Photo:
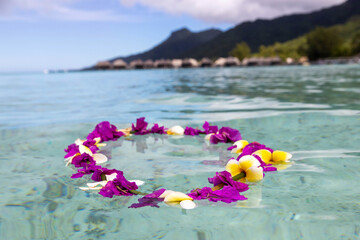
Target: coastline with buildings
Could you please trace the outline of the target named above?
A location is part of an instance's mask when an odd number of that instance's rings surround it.
[[[179,68],[190,68],[233,67],[240,66],[244,67],[259,66],[287,66],[300,65],[304,66],[315,65],[338,64],[360,64],[360,56],[346,57],[320,59],[316,61],[311,61],[306,57],[302,57],[297,60],[288,57],[284,62],[280,57],[271,57],[267,58],[263,57],[256,57],[244,58],[241,62],[238,58],[234,57],[219,58],[215,60],[211,60],[210,58],[204,58],[199,61],[193,58],[177,59],[165,59],[153,60],[149,59],[144,61],[140,59],[134,60],[128,63],[121,59],[118,59],[114,61],[99,61],[92,67],[81,69],[80,71],[112,70],[141,69],[156,69]]]

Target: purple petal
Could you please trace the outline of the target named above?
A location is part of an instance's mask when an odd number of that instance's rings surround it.
[[[95,138],[100,137],[102,143],[104,141],[115,140],[120,137],[126,135],[122,132],[118,132],[115,126],[106,121],[105,121],[96,125],[95,129],[90,133],[87,137],[88,140],[92,140]]]
[[[193,127],[189,127],[187,126],[184,131],[184,135],[189,135],[193,136],[198,135],[201,133],[201,130],[192,128]]]
[[[76,156],[72,159],[72,164],[76,167],[86,167],[88,165],[95,165],[96,163],[93,158],[93,157],[86,153],[83,153],[83,154]]]
[[[163,126],[159,127],[159,126],[157,123],[151,128],[150,132],[152,133],[161,134],[165,134],[166,132],[165,127]]]
[[[218,126],[210,126],[210,125],[206,120],[205,123],[204,122],[203,127],[204,131],[201,133],[208,134],[213,133],[217,133],[218,131]]]
[[[217,172],[215,176],[212,178],[208,178],[209,183],[211,183],[215,186],[222,184],[223,184],[226,186],[230,186],[236,189],[237,191],[242,192],[248,190],[248,185],[244,183],[235,181],[232,178],[230,173],[226,171],[221,171],[223,172]]]
[[[66,158],[73,156],[78,153],[79,153],[79,147],[74,143],[70,145],[67,147],[68,148],[63,150],[66,152],[68,153],[63,157]]]
[[[157,190],[152,193],[145,196],[139,199],[138,198],[138,203],[136,203],[132,204],[129,208],[138,208],[147,206],[159,208],[158,203],[163,201],[163,199],[158,197],[167,189],[162,188],[162,189]]]

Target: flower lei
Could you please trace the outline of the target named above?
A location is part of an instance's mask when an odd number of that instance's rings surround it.
[[[211,126],[206,120],[203,126],[203,131],[197,128],[176,126],[168,129],[155,123],[150,129],[144,117],[137,119],[135,124],[128,128],[124,129],[118,129],[113,125],[106,121],[97,124],[94,130],[87,136],[86,140],[77,139],[74,143],[68,146],[65,150],[66,154],[64,158],[67,162],[66,167],[70,164],[74,165],[77,169],[77,173],[73,174],[70,178],[80,178],[86,175],[91,175],[91,179],[96,182],[91,183],[87,183],[87,187],[79,187],[83,190],[99,190],[99,194],[105,197],[111,198],[115,195],[120,196],[145,195],[144,197],[138,199],[138,203],[133,204],[128,208],[137,208],[146,206],[157,207],[159,202],[164,202],[170,205],[179,205],[185,209],[191,209],[197,206],[193,201],[206,199],[213,202],[221,201],[227,203],[235,202],[241,200],[245,200],[248,198],[239,194],[249,189],[247,182],[256,182],[262,180],[265,175],[264,172],[273,171],[277,171],[277,165],[288,162],[293,155],[289,153],[269,148],[264,145],[257,142],[248,143],[248,141],[243,140],[239,131],[229,127],[225,127]],[[226,149],[239,156],[229,159],[225,167],[225,171],[217,172],[214,177],[208,179],[209,183],[214,187],[206,187],[194,189],[187,194],[161,188],[149,194],[144,194],[138,191],[138,187],[145,183],[139,180],[127,180],[122,171],[104,168],[98,165],[107,161],[107,157],[99,152],[100,148],[106,145],[104,141],[113,141],[123,137],[131,136],[132,134],[137,135],[156,134],[179,135],[205,135],[205,139],[212,144],[223,143],[233,143]]]

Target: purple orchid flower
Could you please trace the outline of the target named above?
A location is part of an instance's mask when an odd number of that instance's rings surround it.
[[[150,132],[146,129],[148,125],[149,124],[145,121],[145,117],[141,117],[136,120],[136,125],[132,124],[132,131],[133,131],[135,135],[144,135],[149,133]]]
[[[82,153],[84,154],[78,155],[73,158],[71,163],[76,167],[78,168],[80,167],[84,167],[84,168],[88,165],[95,165],[96,163],[92,156],[86,153]]]
[[[74,174],[70,177],[73,178],[80,178],[84,176],[84,175],[88,175],[94,173],[97,169],[101,169],[103,167],[96,165],[86,165],[84,168],[76,170],[79,172]],[[100,179],[99,181],[101,181]]]
[[[108,182],[98,193],[105,197],[111,198],[115,195],[123,196],[127,196],[136,195],[130,191],[138,189],[138,187],[135,182],[130,182],[123,176],[123,172],[122,171],[118,171],[116,178],[113,180]]]
[[[147,206],[159,208],[158,203],[163,201],[165,199],[161,198],[158,198],[167,190],[163,188],[158,190],[157,190],[139,199],[138,198],[138,203],[136,203],[132,204],[129,208],[138,208]]]
[[[201,133],[201,130],[190,127],[187,126],[184,131],[184,135],[189,135],[193,136],[198,135]]]
[[[202,133],[207,134],[213,133],[217,133],[218,131],[218,126],[214,125],[215,126],[211,126],[206,120],[205,123],[203,125],[204,132],[203,130]]]
[[[162,126],[160,127],[156,122],[153,127],[152,127],[150,131],[151,133],[160,134],[165,134],[166,132],[166,130],[164,126]]]
[[[87,136],[87,139],[93,140],[95,138],[100,137],[101,141],[102,142],[111,140],[115,140],[125,135],[123,132],[117,130],[116,126],[115,126],[111,124],[107,121],[104,121],[96,125],[95,129]]]
[[[248,190],[249,188],[247,184],[240,182],[234,181],[230,173],[226,171],[221,171],[223,172],[217,172],[215,176],[212,178],[208,178],[209,183],[211,183],[215,186],[222,184],[223,184],[226,186],[230,186],[237,190],[237,191],[242,192]]]
[[[192,190],[190,194],[187,195],[189,196],[195,200],[199,200],[206,199],[213,202],[221,201],[227,203],[235,202],[241,200],[246,200],[247,198],[239,194],[239,191],[238,191],[234,188],[230,186],[225,186],[225,187],[219,190],[217,190],[213,191],[210,187],[205,187],[201,189],[196,189]]]
[[[228,127],[222,127],[217,134],[211,135],[210,140],[210,141],[212,144],[216,144],[220,142],[226,143],[229,142],[235,142],[242,139],[241,136],[240,132],[238,130]]]
[[[63,157],[66,158],[73,156],[78,153],[80,153],[79,151],[79,147],[74,143],[70,145],[66,148],[68,149],[64,149],[64,150],[67,154]]]

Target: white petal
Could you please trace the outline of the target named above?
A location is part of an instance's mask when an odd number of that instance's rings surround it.
[[[99,185],[104,186],[107,184],[107,181],[98,181],[100,182],[87,183],[87,185],[89,188],[93,188]]]
[[[168,195],[172,193],[174,193],[174,191],[170,190],[166,190],[158,197],[160,198],[164,198]]]
[[[86,153],[90,155],[91,157],[93,155],[92,151],[87,147],[83,145],[79,145],[79,151],[81,154]]]
[[[209,133],[211,134],[207,134],[204,138],[205,140],[209,141],[211,136],[215,134],[213,133]]]
[[[180,202],[180,206],[184,209],[193,209],[197,206],[196,205],[192,200],[184,200]]]
[[[84,140],[83,142],[82,140],[78,138],[78,139],[75,140],[75,144],[78,146],[83,144]]]
[[[108,161],[108,158],[103,154],[99,153],[95,153],[94,155],[93,153],[93,158],[96,163],[99,164],[103,163]]]
[[[183,127],[176,125],[178,126],[174,126],[167,130],[167,134],[170,135],[183,135],[184,133],[184,128],[181,128]]]
[[[117,173],[112,173],[114,174],[106,175],[105,176],[107,181],[111,181],[115,179],[116,179],[117,175]]]
[[[130,180],[128,181],[133,182],[138,186],[140,186],[144,184],[145,182],[141,180]]]

